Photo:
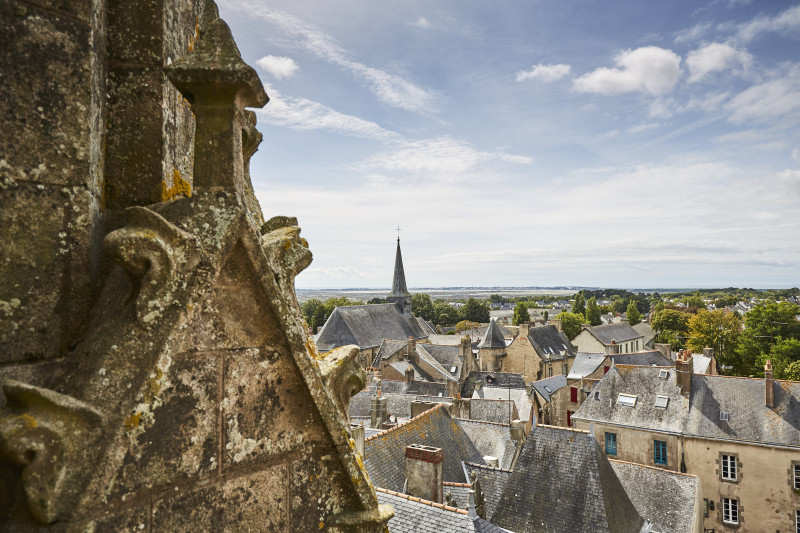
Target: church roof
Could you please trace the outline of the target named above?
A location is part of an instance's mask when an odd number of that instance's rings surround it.
[[[478,348],[505,348],[506,344],[505,339],[495,319],[493,319],[488,326],[485,336],[478,346]]]
[[[391,296],[402,297],[411,296],[407,289],[401,253],[399,236],[398,238],[397,243],[396,257]]]
[[[380,346],[384,340],[407,340],[411,337],[416,340],[426,338],[426,333],[422,331],[415,318],[404,316],[393,303],[383,304],[364,305],[340,307],[335,308],[328,320],[318,334],[316,343],[319,349],[323,351],[350,344],[355,344],[362,349]]]

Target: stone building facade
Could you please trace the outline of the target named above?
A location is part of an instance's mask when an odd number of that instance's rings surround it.
[[[350,396],[363,387],[365,375],[355,360],[358,348],[348,345],[321,356],[309,340],[294,292],[294,277],[312,261],[295,219],[278,215],[264,222],[249,180],[248,162],[262,140],[249,107],[262,107],[269,100],[254,70],[243,62],[229,30],[211,0],[98,1],[1,0],[0,20],[5,42],[0,57],[0,104],[4,133],[0,139],[0,387],[0,531],[365,531],[383,532],[393,511],[380,504],[350,436],[346,410]]]

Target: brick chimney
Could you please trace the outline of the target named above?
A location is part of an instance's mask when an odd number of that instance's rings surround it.
[[[416,497],[438,503],[443,503],[443,463],[444,455],[442,449],[419,444],[412,444],[405,447],[405,466],[407,482],[407,493]]]
[[[765,403],[766,407],[770,408],[774,408],[775,404],[774,399],[774,389],[773,370],[771,360],[767,359],[764,370],[765,384]]]
[[[680,387],[681,395],[688,396],[690,393],[691,387],[692,371],[691,352],[685,350],[678,353],[675,363],[675,368],[676,384]]]

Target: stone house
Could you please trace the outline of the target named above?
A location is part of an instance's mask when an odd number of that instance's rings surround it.
[[[583,325],[581,331],[572,341],[576,351],[581,352],[608,353],[609,347],[613,345],[618,346],[617,353],[632,353],[644,349],[644,335],[635,330],[624,320],[623,322],[606,324],[595,326]]]
[[[615,365],[598,384],[573,418],[579,428],[593,427],[598,441],[608,455],[621,459],[697,475],[702,483],[704,499],[704,527],[719,532],[730,532],[751,529],[774,531],[793,531],[800,516],[800,426],[800,383],[773,380],[769,364],[762,379],[692,374],[692,362],[681,354],[673,367],[643,367]]]
[[[479,370],[485,372],[508,372],[506,359],[507,353],[507,343],[498,323],[496,317],[492,317],[483,338],[478,344],[478,350],[477,361]]]
[[[521,373],[526,381],[535,381],[558,374],[567,375],[574,359],[575,353],[574,347],[562,332],[554,325],[549,325],[534,327],[526,323],[519,326],[519,333],[510,344],[506,351],[506,372]]]

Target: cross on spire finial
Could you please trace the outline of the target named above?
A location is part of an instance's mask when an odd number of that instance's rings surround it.
[[[398,232],[398,236],[397,239],[399,243],[400,237],[400,233],[401,229],[399,226],[396,228],[397,234]]]

